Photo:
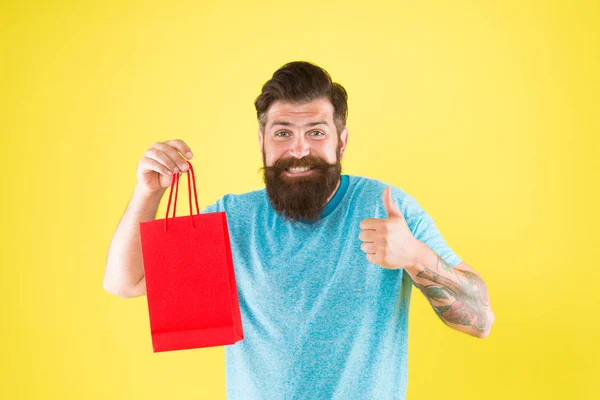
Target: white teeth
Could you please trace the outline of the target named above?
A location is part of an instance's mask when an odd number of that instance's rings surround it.
[[[292,173],[298,173],[305,172],[311,169],[307,167],[301,167],[299,168],[289,168],[288,171]]]

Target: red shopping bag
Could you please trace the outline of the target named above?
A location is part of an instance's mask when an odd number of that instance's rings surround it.
[[[190,216],[175,217],[180,173],[174,174],[165,218],[140,223],[140,232],[153,351],[158,352],[234,344],[244,339],[227,222],[225,212],[200,214],[199,210],[193,166],[188,162],[188,186],[190,210]],[[197,214],[193,216],[190,181],[191,172]],[[173,206],[173,216],[169,218],[172,196],[175,186],[175,200]]]

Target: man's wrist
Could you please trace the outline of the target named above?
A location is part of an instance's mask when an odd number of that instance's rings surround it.
[[[141,200],[153,200],[157,198],[162,199],[163,196],[167,188],[161,188],[155,191],[149,191],[142,186],[139,183],[134,186],[134,196]]]
[[[417,274],[422,271],[429,266],[433,260],[434,266],[435,264],[437,255],[423,242],[415,238],[415,250],[412,263],[410,267],[404,268],[412,277],[416,277]]]

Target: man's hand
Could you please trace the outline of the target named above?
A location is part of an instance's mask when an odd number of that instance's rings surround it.
[[[138,186],[142,193],[149,195],[160,192],[171,185],[172,181],[172,175],[183,171],[187,171],[188,163],[183,155],[189,159],[193,157],[190,147],[182,140],[177,139],[164,142],[155,142],[144,154],[138,164],[138,168],[136,173],[138,180]]]
[[[418,241],[412,234],[403,215],[392,198],[390,186],[383,191],[383,200],[387,215],[386,219],[373,218],[365,219],[360,223],[361,231],[358,238],[363,242],[361,245],[361,250],[366,253],[367,260],[372,263],[388,269],[397,269],[411,267],[415,265]]]

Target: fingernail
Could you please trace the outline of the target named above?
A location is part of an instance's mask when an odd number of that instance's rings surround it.
[[[186,155],[187,158],[190,159],[194,156],[193,155],[191,152],[187,152]]]

